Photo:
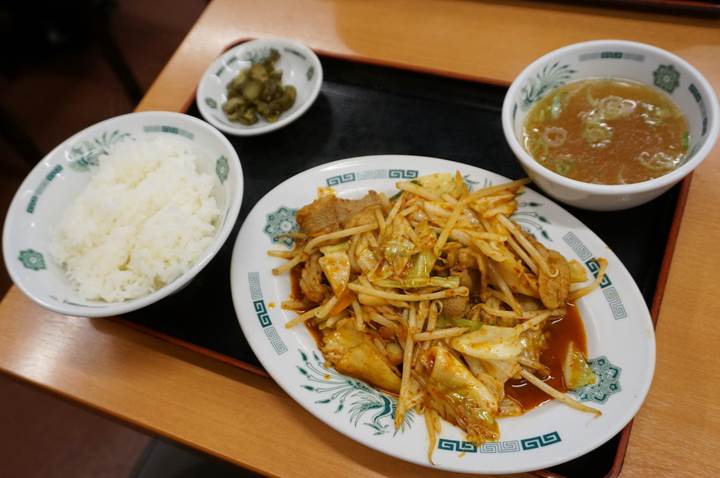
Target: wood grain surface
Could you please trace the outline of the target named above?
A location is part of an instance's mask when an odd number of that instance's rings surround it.
[[[147,429],[272,476],[304,476],[311,465],[314,476],[437,476],[441,473],[389,458],[351,441],[320,423],[288,398],[272,381],[190,352],[109,320],[60,317],[35,306],[16,289],[11,290],[0,305],[0,370]],[[619,38],[651,43],[683,56],[701,70],[717,91],[720,86],[720,20],[691,18],[530,2],[455,1],[436,2],[424,0],[383,2],[347,1],[213,0],[138,107],[143,110],[183,110],[192,99],[197,81],[212,59],[227,46],[241,39],[271,35],[296,38],[314,49],[339,55],[505,85],[528,63],[545,52],[573,42],[603,38]],[[716,192],[720,179],[720,150],[717,146],[693,177],[660,312],[656,377],[648,398],[635,420],[622,476],[719,476],[720,466],[715,451],[720,440],[720,356],[716,352],[720,330],[715,322],[720,315],[720,247],[720,195]]]

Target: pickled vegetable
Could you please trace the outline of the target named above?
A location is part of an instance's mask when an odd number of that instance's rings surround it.
[[[248,125],[256,124],[261,118],[268,122],[277,121],[282,114],[293,106],[296,100],[297,93],[294,85],[282,85],[282,71],[275,69],[275,64],[280,57],[279,52],[275,49],[271,49],[270,54],[261,62],[253,64],[250,68],[240,71],[238,75],[229,82],[227,86],[228,100],[221,106],[230,121]]]

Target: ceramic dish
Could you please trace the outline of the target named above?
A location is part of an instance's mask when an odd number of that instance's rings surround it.
[[[196,101],[201,114],[208,122],[225,133],[241,136],[259,135],[279,129],[297,119],[313,104],[319,93],[323,76],[321,64],[314,52],[303,45],[292,40],[267,38],[245,42],[227,51],[212,63],[201,79],[196,94]],[[255,124],[248,126],[235,122],[230,122],[222,109],[222,105],[227,101],[227,85],[241,71],[250,67],[253,63],[262,62],[269,54],[271,49],[275,49],[281,54],[275,68],[283,71],[282,83],[295,86],[297,93],[296,101],[293,106],[282,114],[277,121],[270,123],[262,119]]]
[[[427,466],[427,435],[423,417],[414,413],[404,428],[396,431],[393,425],[395,399],[355,379],[344,376],[327,366],[313,338],[304,326],[287,329],[283,325],[296,314],[281,309],[280,304],[290,295],[291,285],[288,275],[274,276],[270,270],[285,261],[267,256],[266,250],[292,245],[283,233],[296,229],[295,213],[298,208],[312,201],[319,186],[332,186],[340,197],[360,198],[370,189],[388,193],[395,192],[395,182],[437,172],[461,172],[468,184],[478,188],[507,181],[505,177],[471,166],[433,158],[402,156],[370,156],[339,161],[314,168],[289,179],[275,188],[256,204],[244,223],[235,244],[231,266],[231,284],[234,307],[245,336],[264,367],[291,397],[326,424],[363,444],[398,458]],[[499,419],[501,441],[478,446],[465,440],[460,430],[445,422],[435,447],[433,459],[437,468],[470,473],[509,473],[540,469],[573,459],[597,447],[617,434],[632,418],[644,400],[652,379],[655,361],[655,340],[650,315],[640,292],[625,267],[600,239],[575,218],[551,201],[529,189],[520,197],[520,207],[514,218],[547,246],[583,263],[591,273],[597,270],[596,255],[609,261],[607,276],[600,288],[577,302],[586,332],[590,363],[599,378],[597,383],[576,392],[576,398],[602,410],[602,416],[596,418],[554,402],[547,403],[519,417]]]
[[[44,307],[63,314],[90,317],[111,316],[135,310],[157,301],[183,287],[212,259],[227,238],[238,216],[243,193],[243,174],[237,153],[225,137],[205,122],[183,114],[168,112],[142,112],[124,115],[103,121],[80,132],[63,142],[40,161],[23,182],[10,205],[3,232],[3,251],[5,263],[15,284],[34,301]],[[48,250],[52,228],[58,224],[64,210],[89,181],[96,164],[102,160],[102,154],[118,143],[152,137],[159,135],[172,135],[202,153],[207,163],[199,165],[201,170],[212,173],[215,180],[213,193],[223,215],[212,243],[191,268],[171,283],[144,297],[117,303],[84,300],[78,296],[64,271],[52,258]]]
[[[502,124],[506,139],[526,172],[541,189],[551,196],[569,205],[592,210],[620,210],[640,205],[657,197],[693,171],[707,156],[716,142],[720,128],[720,111],[716,95],[707,80],[693,66],[674,54],[649,45],[633,42],[613,40],[598,40],[570,45],[548,53],[525,68],[513,82],[505,98],[502,111]],[[532,105],[553,89],[570,82],[590,78],[619,78],[632,80],[658,88],[666,92],[685,115],[688,121],[690,138],[687,158],[683,164],[664,176],[638,183],[623,185],[607,185],[586,183],[568,178],[546,168],[533,159],[521,143],[523,124]]]

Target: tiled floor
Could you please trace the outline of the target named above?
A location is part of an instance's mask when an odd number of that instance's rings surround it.
[[[249,473],[167,441],[150,436],[96,413],[0,374],[0,478],[91,477],[114,478],[201,477],[252,476]],[[44,154],[75,132],[102,119],[132,111],[133,105],[97,48],[90,47],[26,67],[13,80],[0,82],[0,105],[13,116]],[[140,0],[119,1],[111,22],[112,33],[143,90],[147,89],[206,5],[204,0],[155,0],[151,2]],[[4,141],[0,134],[0,219],[4,216],[12,196],[31,166]],[[0,257],[0,296],[11,285]]]
[[[249,478],[257,475],[169,441],[150,436],[105,417],[0,374],[0,477],[5,478],[169,478]]]
[[[260,476],[254,473],[232,466],[224,462],[207,457],[168,441],[156,439],[152,441],[137,464],[135,470],[129,477],[131,478],[251,478]]]
[[[0,380],[0,477],[93,477],[124,478],[130,476],[144,451],[151,443],[150,437],[101,416],[9,378],[1,375]]]

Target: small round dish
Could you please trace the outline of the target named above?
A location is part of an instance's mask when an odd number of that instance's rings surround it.
[[[249,41],[234,47],[224,53],[212,63],[201,78],[196,94],[196,101],[201,114],[211,124],[225,133],[240,136],[249,136],[267,133],[283,127],[300,117],[313,103],[319,94],[323,77],[322,67],[318,58],[313,51],[295,41],[284,39],[267,38]],[[293,106],[282,114],[277,121],[270,123],[261,118],[256,124],[247,126],[242,124],[229,121],[222,108],[227,99],[227,84],[243,70],[255,63],[262,62],[269,54],[271,49],[275,49],[281,54],[275,67],[283,72],[282,83],[295,86],[297,93],[296,101]]]
[[[155,302],[180,289],[192,280],[212,259],[229,236],[239,214],[243,193],[243,172],[236,152],[228,140],[219,132],[203,121],[184,114],[169,112],[142,112],[123,115],[100,122],[70,137],[45,156],[23,181],[9,208],[3,231],[3,256],[12,280],[30,298],[41,306],[61,314],[88,317],[103,317],[116,315],[136,310]],[[78,295],[62,267],[55,262],[50,252],[50,244],[53,228],[57,226],[70,203],[87,185],[102,155],[120,143],[163,135],[177,138],[191,149],[201,153],[202,161],[197,165],[200,171],[212,174],[215,181],[212,191],[221,212],[221,218],[211,244],[192,266],[176,279],[158,290],[140,298],[119,302],[88,301]]]
[[[527,173],[535,183],[550,196],[572,206],[593,210],[618,210],[630,208],[652,200],[681,180],[697,167],[707,156],[716,142],[720,125],[720,111],[716,95],[707,80],[691,65],[676,55],[656,47],[640,43],[615,40],[599,40],[573,44],[548,53],[525,68],[512,83],[505,97],[502,112],[502,126],[507,141]],[[688,121],[690,138],[687,158],[683,164],[667,174],[651,180],[632,184],[616,185],[593,184],[570,179],[542,166],[522,146],[522,130],[527,115],[533,104],[557,87],[575,81],[590,78],[618,78],[632,80],[664,90],[685,115]]]

